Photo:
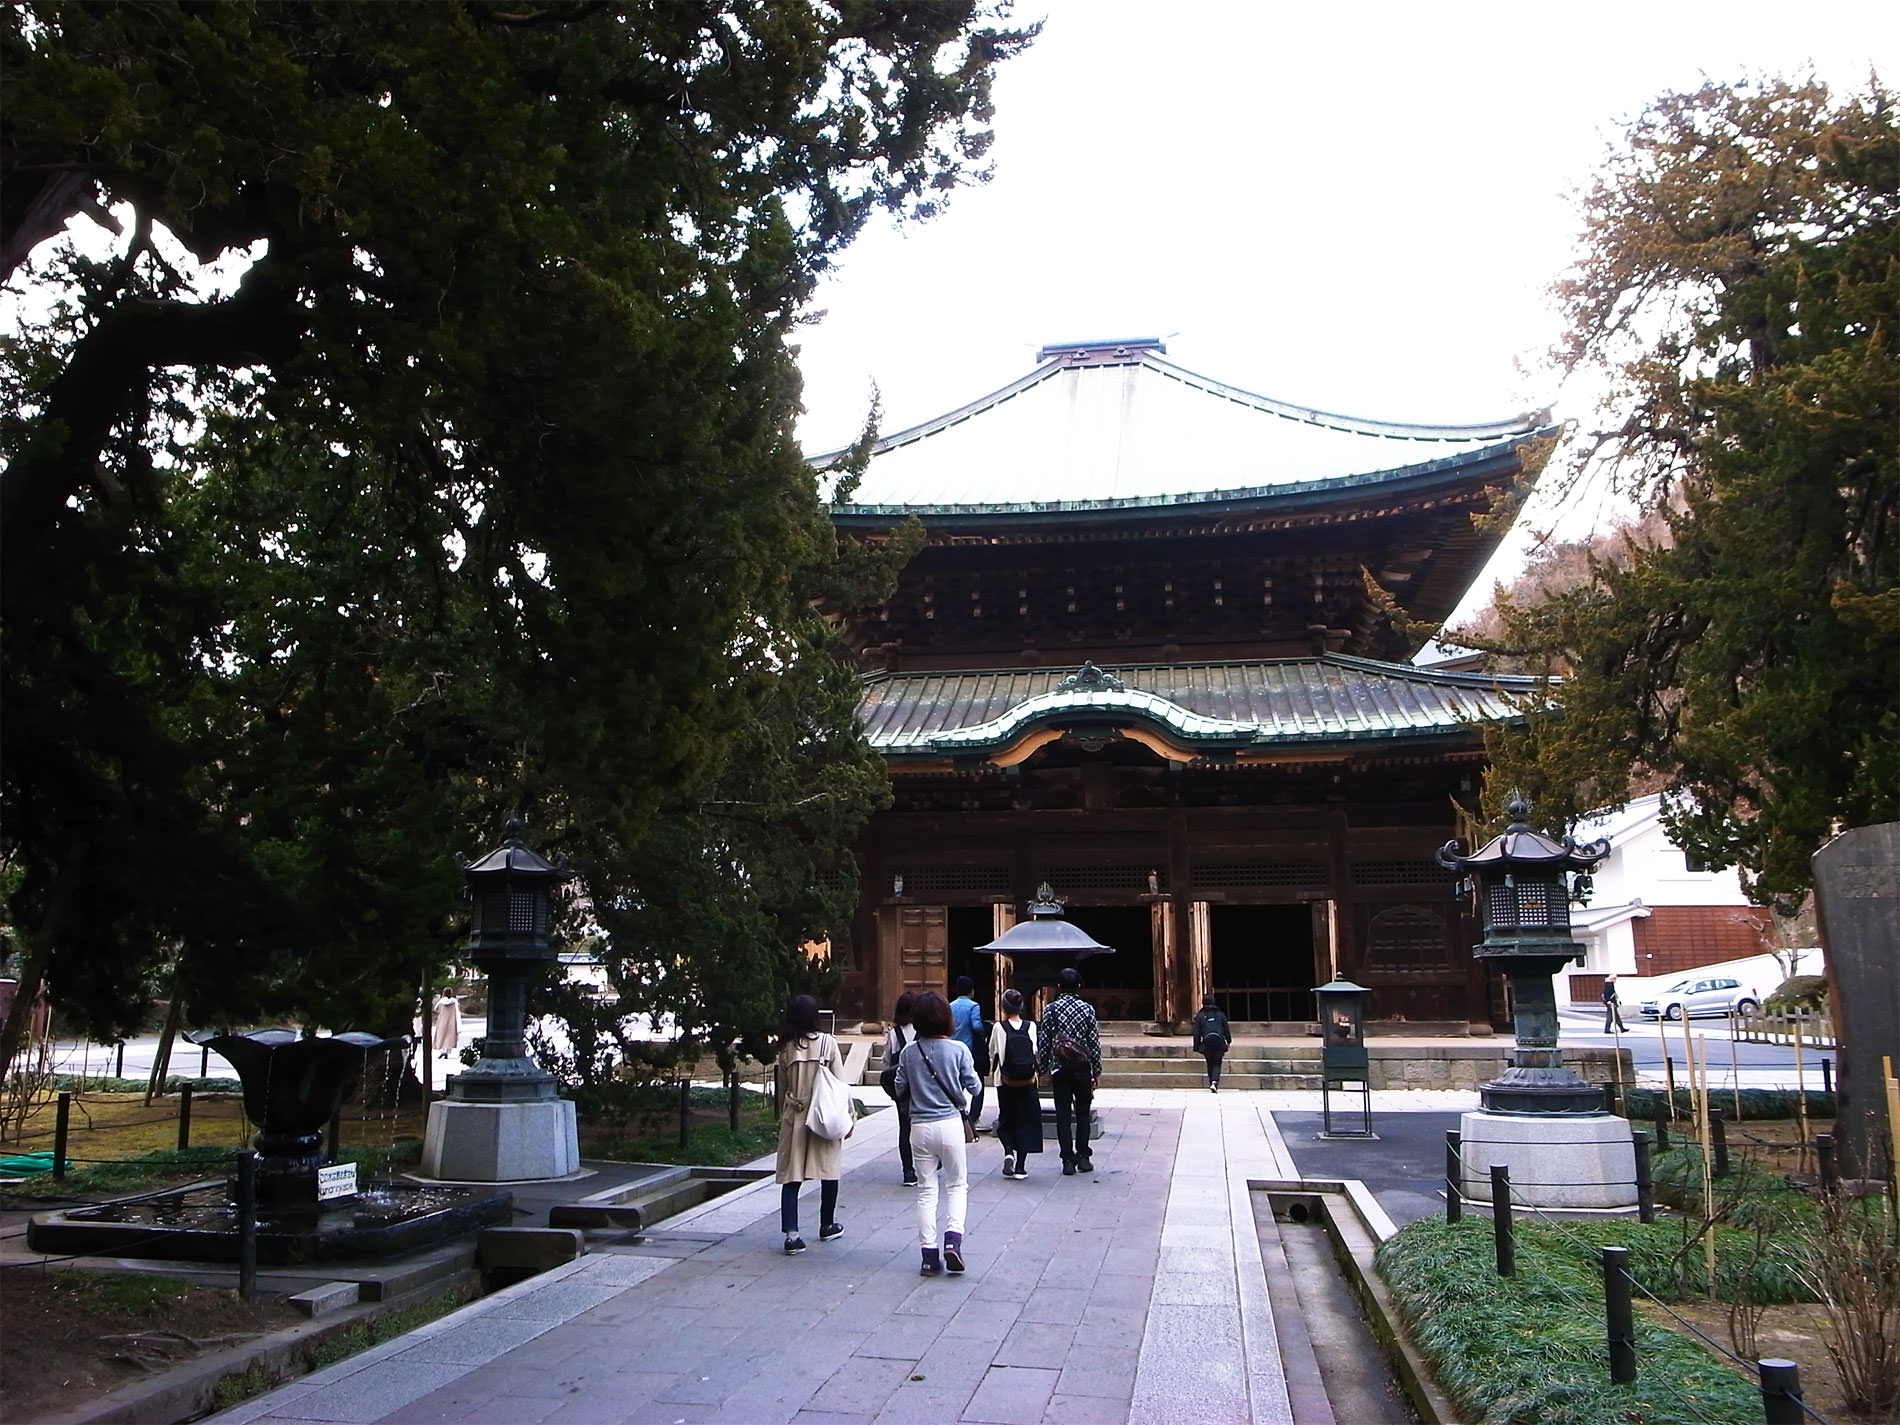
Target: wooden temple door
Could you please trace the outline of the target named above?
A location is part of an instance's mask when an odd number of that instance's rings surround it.
[[[900,909],[898,946],[899,964],[899,992],[921,992],[929,989],[943,994],[947,988],[948,926],[947,906],[905,906]]]

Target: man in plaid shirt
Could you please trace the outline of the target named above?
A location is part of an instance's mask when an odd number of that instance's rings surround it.
[[[1039,1070],[1049,1078],[1055,1107],[1056,1131],[1065,1176],[1093,1172],[1089,1138],[1093,1091],[1102,1071],[1098,1021],[1093,1007],[1077,993],[1081,983],[1079,972],[1072,967],[1063,969],[1058,978],[1061,993],[1045,1007],[1038,1031]],[[1064,1048],[1072,1048],[1074,1054],[1065,1061]]]

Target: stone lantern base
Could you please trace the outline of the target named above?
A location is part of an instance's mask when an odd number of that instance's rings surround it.
[[[450,1182],[506,1183],[566,1177],[580,1171],[575,1105],[569,1100],[554,1098],[529,1101],[497,1102],[463,1101],[451,1098],[430,1105],[420,1172],[423,1177]]]
[[[1624,1209],[1637,1205],[1633,1133],[1628,1120],[1609,1114],[1509,1114],[1479,1110],[1461,1117],[1461,1195],[1469,1201],[1491,1201],[1490,1167],[1497,1164],[1508,1166],[1513,1203],[1539,1208]]]

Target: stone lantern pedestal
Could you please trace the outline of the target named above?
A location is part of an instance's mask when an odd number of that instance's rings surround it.
[[[1518,799],[1506,809],[1513,822],[1501,835],[1467,857],[1450,842],[1438,853],[1439,864],[1472,877],[1483,920],[1484,938],[1473,953],[1502,972],[1511,984],[1516,1045],[1509,1065],[1499,1077],[1481,1087],[1482,1109],[1461,1117],[1461,1196],[1473,1201],[1491,1200],[1490,1167],[1507,1166],[1514,1201],[1540,1208],[1623,1209],[1636,1205],[1634,1140],[1629,1122],[1604,1110],[1601,1091],[1564,1065],[1558,1046],[1558,1022],[1553,976],[1568,962],[1581,959],[1584,947],[1570,938],[1571,875],[1577,876],[1581,896],[1590,870],[1609,853],[1605,841],[1579,848],[1568,837],[1559,842],[1527,827],[1528,806]]]
[[[557,958],[547,933],[552,887],[571,878],[568,871],[545,861],[521,842],[519,823],[510,821],[501,847],[464,869],[478,909],[466,959],[484,971],[489,981],[488,1011],[482,1058],[468,1071],[449,1078],[446,1098],[431,1105],[425,1136],[421,1175],[441,1181],[499,1183],[566,1177],[580,1170],[575,1105],[557,1096],[555,1081],[525,1052],[526,1000],[529,979]]]

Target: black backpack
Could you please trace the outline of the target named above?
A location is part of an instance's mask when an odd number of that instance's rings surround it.
[[[1027,1025],[1013,1027],[1006,1021],[1002,1021],[1005,1039],[1000,1069],[1001,1082],[1006,1086],[1019,1087],[1033,1085],[1036,1079],[1035,1051]]]

